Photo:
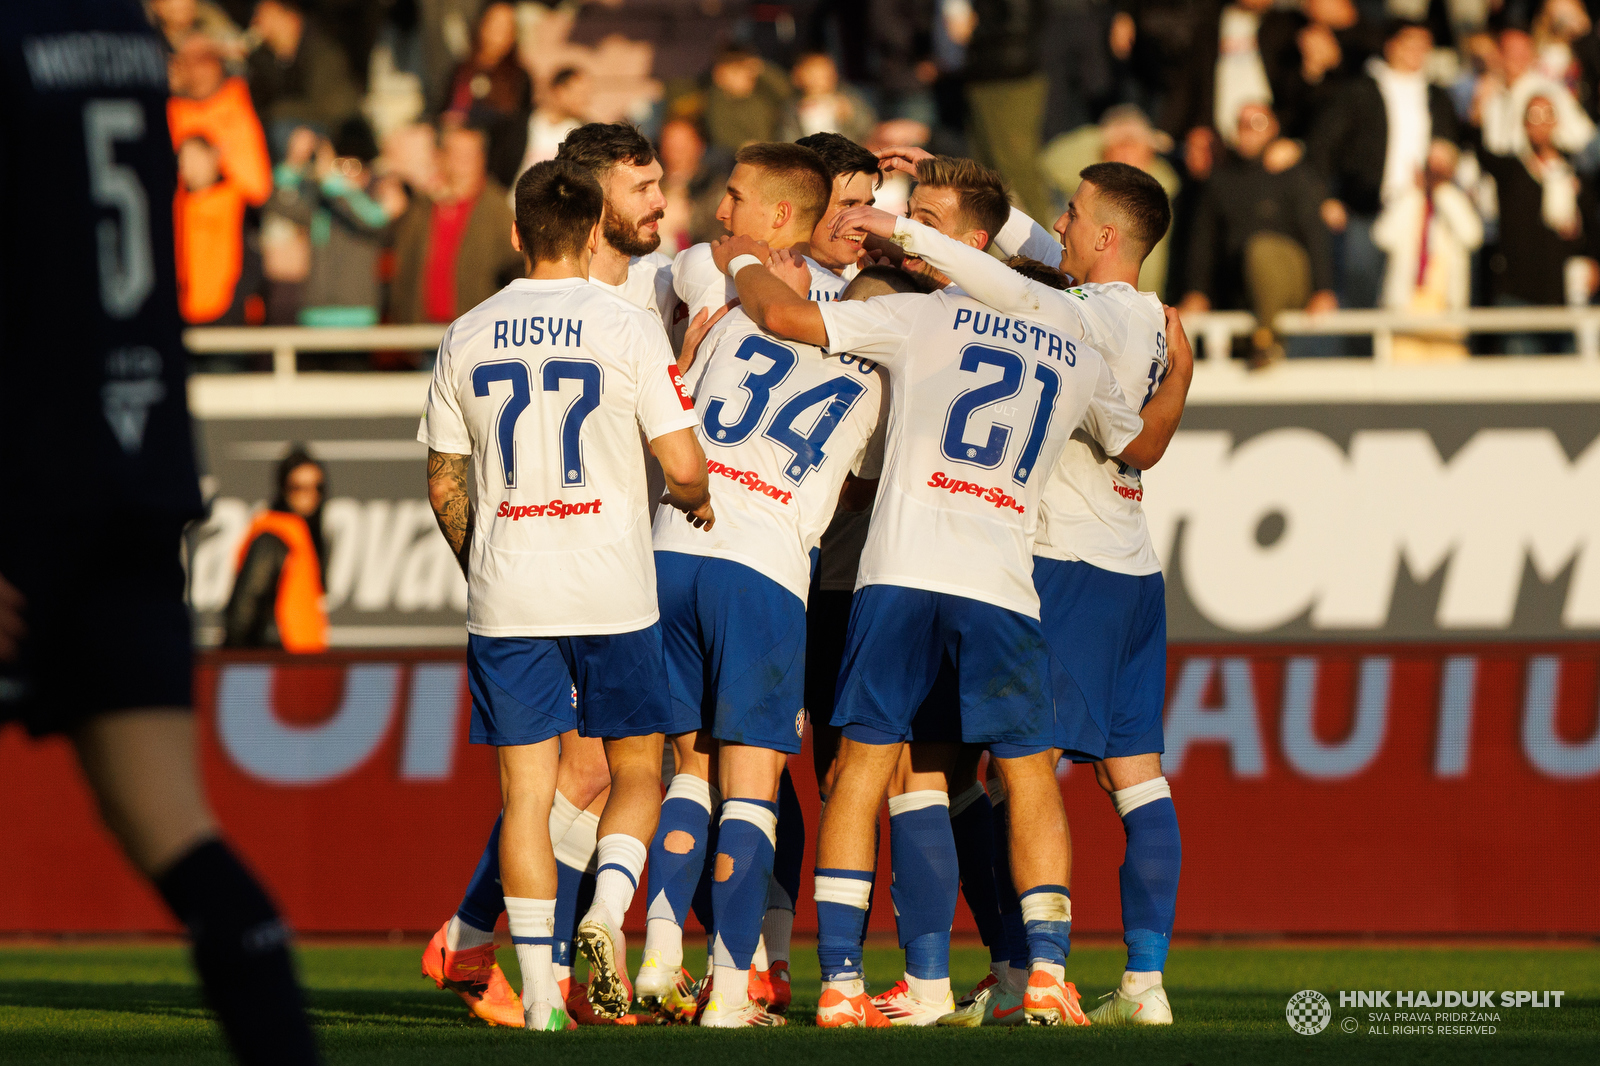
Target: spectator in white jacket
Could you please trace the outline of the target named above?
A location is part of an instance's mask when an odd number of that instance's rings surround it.
[[[1471,255],[1483,242],[1483,224],[1471,199],[1453,180],[1459,160],[1458,148],[1446,141],[1434,140],[1414,189],[1387,202],[1372,230],[1374,243],[1388,254],[1381,304],[1388,309],[1416,312],[1442,312],[1467,308],[1471,294]],[[1423,334],[1396,335],[1393,353],[1396,362],[1465,358],[1464,330],[1445,328]]]
[[[1519,155],[1529,149],[1523,121],[1529,103],[1535,96],[1547,98],[1554,106],[1557,120],[1553,143],[1561,152],[1579,154],[1596,136],[1595,124],[1566,85],[1541,72],[1536,63],[1537,56],[1532,37],[1523,29],[1506,28],[1499,34],[1498,69],[1492,70],[1479,81],[1472,107],[1474,123],[1481,128],[1484,147],[1497,155]]]

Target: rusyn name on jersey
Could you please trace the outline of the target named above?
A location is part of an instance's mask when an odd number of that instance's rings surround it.
[[[582,346],[583,320],[549,316],[534,316],[517,319],[494,320],[492,348],[519,347],[526,345],[547,345],[553,347],[559,343],[565,347]]]

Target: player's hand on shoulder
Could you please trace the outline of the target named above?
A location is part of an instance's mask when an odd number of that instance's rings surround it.
[[[727,274],[730,262],[739,255],[752,255],[763,262],[767,261],[770,251],[766,242],[756,240],[747,236],[729,236],[716,239],[710,243],[713,260],[720,271]]]
[[[695,315],[686,328],[681,352],[678,358],[678,366],[680,374],[687,374],[696,359],[698,348],[714,326],[730,311],[739,305],[740,301],[735,299],[713,312],[712,308],[704,308]]]
[[[766,264],[769,270],[789,288],[803,298],[809,298],[811,278],[810,268],[801,256],[796,255],[789,249],[777,249],[772,252]]]
[[[0,662],[13,661],[18,655],[21,638],[26,635],[27,628],[23,618],[25,599],[17,589],[0,575]]]
[[[875,151],[880,163],[880,170],[886,173],[903,172],[915,177],[917,164],[923,160],[933,157],[932,153],[916,146],[896,146]]]

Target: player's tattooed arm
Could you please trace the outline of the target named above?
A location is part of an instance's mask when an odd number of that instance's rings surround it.
[[[469,455],[436,452],[430,449],[428,455],[427,477],[430,502],[440,529],[465,576],[468,569],[468,558],[474,521],[467,481]]]
[[[1194,360],[1192,348],[1176,309],[1167,305],[1164,309],[1166,321],[1168,371],[1162,383],[1140,412],[1145,428],[1115,459],[1142,470],[1150,469],[1160,460],[1180,424],[1193,374]]]

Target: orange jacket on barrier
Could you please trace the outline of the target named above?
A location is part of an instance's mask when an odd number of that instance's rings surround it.
[[[190,137],[201,136],[218,149],[222,172],[251,206],[261,206],[272,193],[271,165],[264,133],[251,100],[247,84],[241,77],[227,79],[216,93],[202,101],[174,96],[168,101],[168,117],[174,150]]]
[[[283,542],[289,550],[279,577],[275,607],[275,618],[283,650],[295,653],[312,653],[324,651],[328,646],[328,624],[323,605],[324,590],[319,559],[306,520],[298,515],[280,511],[266,510],[256,515],[241,544],[235,563],[236,572],[241,569],[252,543],[262,534],[271,534]]]

